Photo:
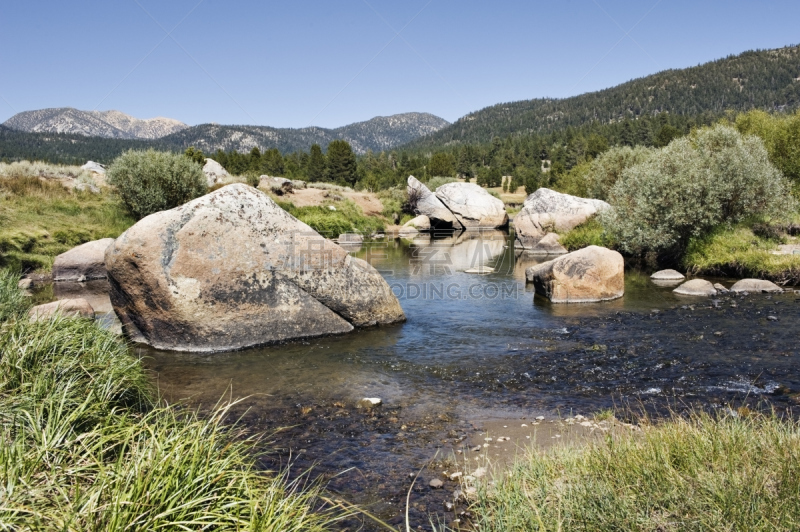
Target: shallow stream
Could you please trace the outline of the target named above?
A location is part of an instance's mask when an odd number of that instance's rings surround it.
[[[255,431],[269,433],[272,451],[259,461],[266,469],[289,465],[298,474],[313,466],[312,476],[321,475],[329,490],[396,525],[402,522],[410,475],[424,468],[411,496],[411,526],[427,526],[430,513],[448,521],[458,515],[443,508],[458,483],[448,483],[443,490],[430,490],[427,483],[444,469],[464,469],[457,462],[469,454],[452,454],[489,420],[506,419],[524,423],[540,415],[550,418],[575,414],[588,415],[614,406],[621,412],[644,409],[657,413],[698,405],[703,408],[772,407],[787,413],[800,391],[797,337],[800,321],[800,300],[793,294],[690,298],[673,295],[672,288],[655,286],[644,273],[627,271],[625,297],[605,304],[553,305],[539,299],[525,283],[525,268],[547,259],[513,251],[513,237],[496,231],[433,239],[391,240],[366,244],[351,252],[379,268],[400,300],[409,321],[401,325],[363,330],[346,335],[216,355],[186,355],[139,348],[166,398],[208,407],[228,398],[246,398],[235,408],[244,423]],[[358,400],[365,397],[381,398],[382,406],[369,410],[355,408]],[[482,276],[464,271],[489,266],[493,272]]]

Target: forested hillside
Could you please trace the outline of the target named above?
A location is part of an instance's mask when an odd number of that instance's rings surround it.
[[[597,122],[601,125],[617,123],[624,120],[651,117],[663,112],[684,117],[707,117],[699,121],[706,123],[728,111],[746,111],[752,109],[775,110],[790,110],[800,106],[800,46],[793,46],[774,50],[751,51],[686,69],[671,69],[600,91],[563,99],[537,99],[499,104],[468,114],[448,127],[411,143],[408,148],[434,148],[452,144],[475,144],[489,142],[492,138],[513,135],[544,134]]]

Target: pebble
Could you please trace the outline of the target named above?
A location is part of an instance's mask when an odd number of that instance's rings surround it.
[[[545,419],[545,417],[543,416],[538,416],[535,418],[537,421],[541,421]]]
[[[28,290],[32,288],[33,287],[33,283],[32,279],[26,278],[25,279],[21,279],[18,283],[18,288],[24,290]]]
[[[447,512],[448,511],[453,511],[454,505],[449,501],[444,501],[444,503],[443,504]]]
[[[482,447],[479,445],[471,449],[472,452],[477,452],[481,451]]]
[[[382,404],[382,400],[379,398],[364,398],[357,402],[357,408],[371,408]]]
[[[767,320],[770,321],[779,321],[778,318],[778,317],[770,315],[768,317],[767,315]]]
[[[444,484],[442,480],[438,479],[433,479],[429,482],[429,486],[433,489],[440,489],[442,488]]]
[[[453,481],[461,477],[464,474],[461,472],[455,472],[451,474],[450,473],[449,478],[452,482]]]

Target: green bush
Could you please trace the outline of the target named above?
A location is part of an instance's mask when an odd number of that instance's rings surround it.
[[[158,152],[152,149],[145,151],[128,151],[116,159],[107,170],[107,182],[114,186],[121,200],[134,217],[140,219],[150,214],[179,206],[206,193],[207,189],[206,179],[200,167],[186,156],[165,152]]]
[[[656,151],[642,146],[630,147],[624,146],[622,147],[615,147],[603,153],[589,164],[590,166],[584,175],[585,183],[585,195],[589,197],[603,200],[607,200],[610,190],[622,175],[623,171],[633,166],[647,161]]]
[[[559,237],[560,244],[570,251],[575,251],[592,245],[610,248],[615,247],[613,243],[597,217],[595,216],[564,234]]]
[[[614,208],[600,214],[605,228],[624,251],[634,254],[650,251],[681,256],[690,239],[707,233],[721,224],[736,223],[746,218],[779,216],[793,211],[795,204],[789,192],[789,183],[771,163],[761,140],[753,136],[744,137],[731,127],[719,125],[699,130],[690,136],[675,140],[667,147],[657,151],[645,161],[624,170],[621,177],[610,190],[609,202]]]
[[[329,238],[335,238],[344,233],[355,232],[368,235],[373,232],[383,231],[385,226],[379,219],[365,216],[360,207],[350,200],[343,200],[319,206],[296,207],[293,203],[280,201],[276,203],[294,217],[305,223],[322,235]]]
[[[751,111],[751,112],[737,116],[735,124],[737,129],[743,134],[754,134],[763,140],[772,162],[792,183],[795,197],[800,197],[800,111],[787,115],[770,115],[763,111]]]

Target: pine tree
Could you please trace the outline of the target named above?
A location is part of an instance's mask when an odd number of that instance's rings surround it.
[[[310,182],[324,181],[326,172],[326,163],[325,156],[322,152],[321,147],[316,143],[311,146],[307,166],[307,177]]]
[[[346,185],[354,185],[357,180],[357,169],[356,158],[348,142],[341,140],[334,140],[328,145],[327,156],[327,168],[329,180]]]

